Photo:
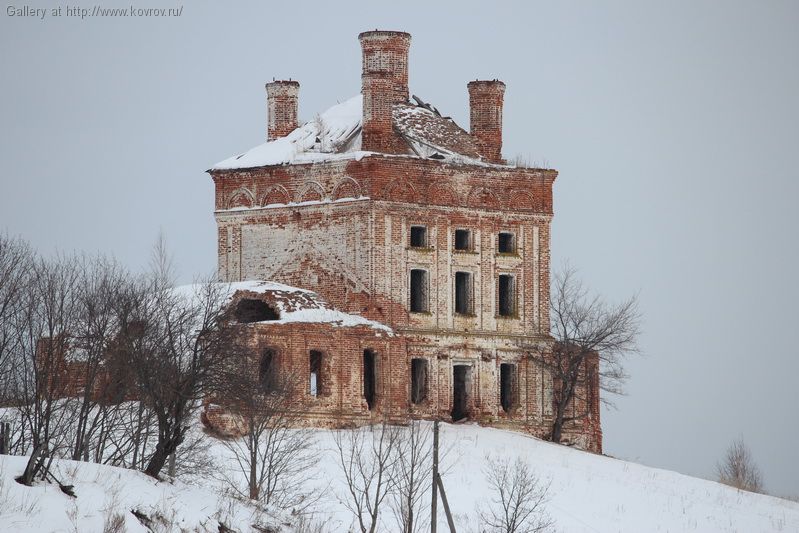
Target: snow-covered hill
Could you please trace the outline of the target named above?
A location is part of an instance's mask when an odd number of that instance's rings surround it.
[[[65,495],[56,484],[42,483],[29,487],[18,484],[14,479],[24,471],[28,457],[0,456],[0,532],[29,533],[72,532],[85,533],[118,533],[191,531],[216,533],[224,530],[220,524],[237,531],[255,531],[253,524],[265,531],[283,532],[292,530],[283,526],[286,521],[279,513],[272,513],[224,496],[209,488],[188,485],[180,481],[158,482],[140,472],[91,463],[62,460],[54,461],[53,471],[64,484],[74,485],[75,498]]]
[[[459,532],[477,531],[477,508],[491,498],[485,477],[486,457],[525,460],[540,479],[551,482],[546,512],[554,519],[556,531],[572,533],[660,532],[743,533],[799,532],[799,504],[782,499],[739,491],[710,481],[575,450],[511,432],[469,425],[441,424],[442,448],[449,449],[443,462],[444,482]],[[0,531],[103,531],[103,523],[116,513],[122,514],[130,532],[146,530],[129,510],[136,509],[150,516],[162,515],[189,531],[217,531],[219,521],[238,531],[253,531],[251,524],[260,522],[279,526],[283,520],[258,513],[255,509],[219,495],[219,480],[203,479],[199,488],[182,483],[156,483],[140,473],[91,464],[59,461],[60,474],[76,485],[77,500],[70,499],[53,486],[22,487],[12,480],[24,469],[25,458],[2,456],[0,460]],[[345,489],[335,456],[332,432],[317,430],[315,446],[319,476],[306,487],[309,492],[316,491],[322,498],[316,506],[316,520],[326,525],[325,531],[348,531],[353,520],[339,499]],[[221,469],[231,460],[225,447],[217,443],[212,451]],[[381,530],[390,532],[398,530],[386,505]],[[441,510],[439,532],[448,530]]]

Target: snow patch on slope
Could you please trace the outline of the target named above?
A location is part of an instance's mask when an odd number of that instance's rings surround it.
[[[112,517],[118,515],[125,526],[117,529],[133,533],[151,531],[134,515],[133,510],[157,521],[158,516],[163,516],[162,531],[177,531],[218,532],[220,523],[236,531],[253,531],[252,524],[269,527],[278,532],[293,532],[280,512],[260,508],[223,495],[208,488],[190,485],[177,480],[160,482],[137,471],[97,464],[64,460],[53,460],[53,471],[62,482],[73,485],[77,498],[72,498],[61,492],[57,485],[42,482],[29,488],[18,483],[13,479],[23,473],[28,457],[0,456],[0,530],[18,533],[33,533],[59,531],[101,532]]]

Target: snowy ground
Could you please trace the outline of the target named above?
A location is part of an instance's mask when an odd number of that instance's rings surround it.
[[[73,484],[77,498],[68,497],[56,485],[40,483],[30,488],[19,484],[13,479],[23,472],[28,457],[0,456],[0,531],[26,533],[74,532],[99,533],[106,531],[135,533],[153,531],[164,532],[181,531],[218,532],[220,522],[240,532],[251,531],[252,524],[271,527],[276,531],[289,531],[281,526],[285,519],[220,495],[216,491],[179,482],[158,482],[140,472],[89,463],[61,460],[54,462],[54,471],[64,484]],[[149,529],[133,514],[134,510],[152,521]]]
[[[772,497],[743,492],[712,482],[563,447],[511,432],[469,425],[442,424],[441,445],[449,450],[443,462],[444,482],[460,532],[477,531],[477,509],[492,497],[485,485],[485,457],[523,458],[540,478],[550,482],[548,511],[560,533],[600,532],[719,532],[732,533],[799,532],[799,504]],[[62,460],[58,467],[62,475],[76,484],[77,500],[70,499],[53,486],[22,487],[12,479],[24,469],[25,458],[1,456],[0,467],[0,531],[102,531],[110,509],[120,510],[130,531],[146,531],[129,511],[133,508],[168,517],[188,531],[216,531],[219,519],[239,531],[251,531],[250,523],[268,520],[254,509],[218,495],[219,480],[203,479],[201,488],[179,483],[157,483],[136,472]],[[348,531],[353,520],[339,500],[344,488],[335,458],[332,432],[317,430],[315,447],[318,458],[316,480],[309,482],[306,490],[318,492],[322,500],[316,505],[317,521],[326,525],[325,531]],[[229,462],[228,450],[217,443],[212,451],[221,469]],[[382,531],[397,531],[388,506],[384,507]],[[439,532],[447,530],[442,510]]]

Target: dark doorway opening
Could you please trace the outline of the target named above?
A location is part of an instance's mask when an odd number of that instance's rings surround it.
[[[468,394],[468,386],[470,379],[470,367],[467,365],[453,365],[453,408],[451,414],[453,422],[469,417],[468,404],[469,397]]]
[[[369,411],[374,408],[376,396],[376,367],[375,354],[371,349],[365,349],[363,355],[363,392]]]
[[[500,366],[500,400],[503,411],[508,412],[510,411],[514,404],[513,387],[514,389],[514,365],[506,363],[502,363]]]

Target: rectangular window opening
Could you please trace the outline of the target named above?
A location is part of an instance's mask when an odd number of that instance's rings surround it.
[[[375,407],[376,393],[376,356],[374,350],[366,349],[363,353],[363,394],[370,412]]]
[[[498,314],[501,316],[508,317],[515,316],[516,312],[514,278],[512,275],[500,275],[498,282]]]
[[[416,358],[411,360],[411,400],[413,404],[418,404],[423,402],[427,396],[427,387],[428,363],[426,359]]]
[[[456,251],[468,251],[472,249],[471,244],[471,231],[464,229],[455,229],[455,240],[454,247]]]
[[[508,232],[500,232],[498,238],[498,252],[501,253],[513,254],[516,253],[516,249],[515,234]]]
[[[456,272],[455,277],[455,312],[458,314],[463,314],[465,315],[472,314],[472,277],[471,273],[463,272]]]
[[[515,406],[515,400],[514,396],[516,367],[513,364],[503,363],[500,366],[500,401],[503,411],[508,412]]]
[[[428,246],[427,241],[427,228],[424,226],[411,226],[410,233],[410,246],[417,248],[425,248]]]
[[[428,312],[428,291],[429,287],[428,274],[427,270],[417,269],[412,269],[410,273],[410,311],[422,313]]]
[[[309,356],[310,373],[309,382],[309,391],[312,397],[317,397],[321,395],[323,385],[322,380],[322,359],[323,355],[321,351],[311,350]]]

